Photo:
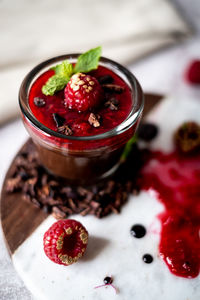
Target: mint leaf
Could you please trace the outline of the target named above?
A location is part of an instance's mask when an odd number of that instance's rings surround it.
[[[121,159],[119,159],[123,162],[126,161],[126,160],[130,153],[132,149],[132,145],[137,142],[137,136],[135,135],[126,143],[125,148],[121,156]]]
[[[66,60],[64,61],[60,64],[59,64],[52,68],[55,72],[56,75],[61,75],[59,76],[65,77],[69,79],[70,79],[71,76],[73,72],[73,65]]]
[[[79,56],[76,64],[74,69],[74,73],[76,73],[81,72],[86,73],[92,70],[97,69],[99,60],[101,55],[101,48],[99,45],[99,47],[92,49],[84,53]]]
[[[79,56],[76,65],[74,69],[73,65],[66,60],[52,68],[53,71],[54,69],[55,75],[51,76],[46,83],[42,88],[42,90],[43,94],[48,96],[48,95],[52,96],[56,92],[62,90],[71,78],[72,74],[80,72],[82,72],[86,73],[98,67],[98,63],[101,55],[101,47],[97,47],[86,52]]]
[[[42,88],[42,90],[43,94],[48,96],[49,94],[50,96],[54,95],[54,93],[61,90],[65,87],[69,80],[69,78],[61,76],[62,75],[56,74],[49,78],[45,85]]]
[[[43,94],[48,95],[54,95],[54,93],[63,89],[65,89],[64,88],[70,79],[71,76],[73,72],[73,65],[66,60],[52,68],[55,72],[55,73],[56,74],[49,78],[45,85],[42,88],[42,90]]]

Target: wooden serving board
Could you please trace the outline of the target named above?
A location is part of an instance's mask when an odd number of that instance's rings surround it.
[[[15,252],[15,251],[30,235],[41,223],[41,222],[47,218],[48,214],[36,207],[31,203],[24,201],[22,197],[22,193],[7,193],[5,187],[6,180],[11,176],[13,168],[15,163],[16,157],[15,157],[12,162],[10,167],[6,175],[3,186],[1,196],[1,204],[0,202],[1,213],[0,215],[2,227],[5,239],[8,249],[11,255]],[[162,95],[149,94],[145,94],[145,106],[144,110],[143,117],[162,99]],[[19,150],[16,156],[21,152],[22,152],[27,143]]]

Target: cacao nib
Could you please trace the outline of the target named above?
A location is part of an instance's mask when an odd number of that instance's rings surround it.
[[[7,192],[12,192],[18,190],[21,186],[21,180],[20,176],[16,176],[15,178],[9,178],[6,183],[6,188]]]
[[[52,115],[57,127],[58,128],[62,126],[64,124],[65,120],[63,117],[56,113],[52,113],[54,114]]]
[[[32,198],[31,201],[34,205],[35,206],[39,208],[41,208],[41,204],[36,198]]]
[[[67,125],[63,125],[63,126],[58,127],[57,131],[60,133],[64,134],[68,136],[72,135],[73,133],[72,129]]]
[[[44,107],[46,103],[44,99],[37,97],[35,97],[34,100],[34,104],[38,107]]]
[[[73,214],[78,214],[85,215],[90,214],[100,218],[112,213],[118,214],[123,204],[127,201],[128,195],[131,191],[138,190],[136,182],[137,174],[140,165],[143,160],[140,158],[141,152],[134,149],[132,154],[125,163],[121,164],[117,172],[111,177],[90,187],[84,187],[80,186],[72,187],[63,182],[58,178],[50,174],[44,169],[40,163],[35,146],[30,141],[23,152],[18,155],[14,162],[12,177],[8,178],[6,182],[6,188],[8,193],[14,193],[18,191],[22,194],[23,199],[42,209],[47,213],[53,213],[56,218],[65,218]],[[136,166],[133,171],[132,165]]]
[[[106,92],[115,93],[121,94],[124,90],[124,87],[114,84],[103,84],[102,87]]]
[[[100,115],[92,113],[90,113],[88,120],[89,124],[93,126],[94,127],[100,127],[100,119],[101,119]]]
[[[87,215],[89,213],[90,209],[90,207],[85,208],[83,211],[82,210],[80,214],[83,216]]]
[[[113,82],[113,80],[112,76],[108,75],[103,75],[105,76],[100,76],[98,79],[99,83],[102,84],[109,84]]]
[[[53,216],[57,219],[62,219],[66,217],[66,214],[58,207],[54,206],[52,210],[52,212]]]
[[[119,101],[115,98],[113,98],[109,99],[109,100],[105,102],[104,106],[110,108],[110,110],[118,110]]]

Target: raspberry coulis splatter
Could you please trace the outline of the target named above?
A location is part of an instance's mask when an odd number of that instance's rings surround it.
[[[156,191],[159,199],[165,206],[165,210],[158,217],[161,222],[161,234],[159,248],[160,255],[164,260],[171,272],[175,275],[187,278],[194,278],[199,274],[200,268],[200,240],[199,236],[200,224],[200,154],[189,156],[185,156],[175,151],[169,154],[165,154],[160,152],[150,152],[146,163],[142,170],[142,176],[140,180],[140,185],[142,189],[148,190],[152,189]]]
[[[124,88],[123,93],[119,94],[114,94],[114,96],[119,102],[119,108],[117,111],[113,111],[108,108],[104,107],[103,103],[98,107],[97,112],[102,118],[101,126],[97,128],[92,127],[88,123],[88,118],[90,114],[90,111],[80,113],[76,111],[68,109],[64,104],[64,90],[58,92],[52,96],[46,96],[41,92],[42,87],[47,81],[50,77],[54,75],[54,71],[52,70],[47,71],[40,76],[33,84],[30,91],[29,96],[29,102],[30,108],[35,117],[44,125],[52,130],[57,131],[56,125],[52,117],[52,113],[58,113],[61,117],[65,118],[67,124],[72,128],[74,136],[88,136],[100,134],[108,131],[114,128],[123,122],[129,114],[131,110],[132,106],[132,97],[130,89],[126,83],[116,74],[110,70],[102,66],[99,66],[98,69],[91,72],[89,74],[98,79],[100,77],[106,75],[112,76],[114,83]],[[46,103],[44,107],[39,107],[34,104],[34,98],[37,97],[44,99]]]

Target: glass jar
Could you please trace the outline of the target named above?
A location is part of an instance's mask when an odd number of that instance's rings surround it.
[[[90,136],[67,136],[52,130],[40,123],[33,114],[29,106],[29,92],[32,85],[40,75],[50,68],[66,59],[71,63],[75,63],[79,54],[70,54],[52,58],[39,64],[27,74],[21,85],[19,93],[19,102],[23,121],[26,128],[38,150],[41,162],[46,169],[53,174],[65,178],[69,183],[74,184],[90,185],[112,174],[119,165],[121,155],[127,142],[134,134],[136,130],[142,114],[144,103],[143,93],[140,85],[134,75],[123,66],[107,58],[101,57],[99,64],[109,69],[114,72],[124,80],[130,89],[132,97],[132,107],[130,113],[124,121],[113,129],[101,134]]]

